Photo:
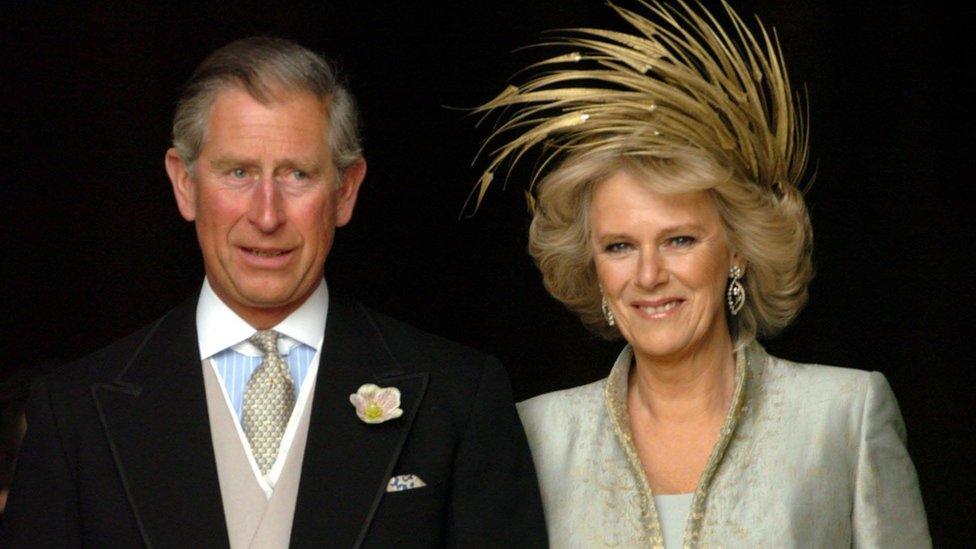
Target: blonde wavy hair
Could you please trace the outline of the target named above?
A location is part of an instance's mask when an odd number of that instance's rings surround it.
[[[514,109],[487,141],[516,133],[491,153],[491,160],[476,189],[479,205],[501,164],[514,164],[531,149],[541,145],[545,153],[527,194],[533,214],[529,247],[550,293],[579,315],[586,326],[610,339],[621,335],[604,321],[590,243],[589,206],[595,185],[623,169],[662,193],[709,192],[726,228],[729,247],[745,260],[746,304],[737,316],[729,316],[730,329],[738,348],[759,336],[772,336],[790,323],[805,304],[812,275],[812,229],[799,185],[807,164],[808,138],[803,110],[795,102],[778,43],[759,22],[759,40],[727,3],[723,6],[732,32],[727,32],[708,10],[681,2],[675,7],[648,1],[648,18],[611,4],[612,8],[636,30],[637,34],[589,28],[570,30],[568,35],[545,43],[572,49],[531,66],[529,70],[546,69],[522,84],[510,86],[478,110]],[[558,166],[534,184],[551,163]]]
[[[529,235],[529,251],[541,271],[545,286],[552,295],[577,314],[588,328],[608,339],[620,338],[619,330],[606,324],[601,307],[601,295],[594,266],[590,236],[589,209],[592,194],[597,185],[619,171],[626,171],[658,192],[675,193],[706,191],[713,199],[725,228],[729,247],[743,259],[746,267],[743,280],[748,298],[739,315],[728,318],[737,347],[747,344],[758,335],[771,337],[789,324],[806,303],[808,285],[813,275],[811,226],[802,197],[798,192],[775,198],[736,178],[734,174],[706,158],[683,153],[669,158],[636,154],[611,155],[606,153],[572,155],[539,183]]]

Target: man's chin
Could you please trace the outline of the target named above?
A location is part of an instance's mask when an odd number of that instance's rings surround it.
[[[304,294],[296,291],[264,292],[249,292],[241,294],[240,304],[250,309],[273,311],[288,308],[294,304],[300,304],[303,300]]]
[[[304,291],[299,283],[282,283],[270,284],[266,282],[261,284],[236,284],[222,295],[220,291],[216,292],[226,301],[230,301],[229,305],[235,305],[239,307],[254,310],[263,310],[272,311],[287,308],[295,302],[301,302],[306,295],[311,292]]]
[[[318,283],[322,278],[321,273],[317,278],[297,280],[259,280],[257,284],[244,284],[237,286],[237,292],[241,299],[241,302],[255,308],[279,309],[288,307],[293,304],[300,304],[311,295],[316,288]]]
[[[289,312],[297,308],[315,289],[322,276],[321,271],[316,278],[304,278],[293,276],[283,276],[288,273],[255,273],[254,272],[236,272],[236,276],[227,276],[233,273],[207,273],[211,286],[219,298],[245,319],[250,315],[268,316],[283,311]],[[223,276],[210,276],[213,274],[223,274]]]

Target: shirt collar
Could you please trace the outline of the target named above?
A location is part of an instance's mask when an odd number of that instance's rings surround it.
[[[249,338],[256,330],[240,317],[217,296],[206,277],[197,303],[196,320],[199,348],[201,359],[206,359]],[[317,350],[322,346],[329,302],[328,289],[324,279],[301,306],[272,328],[280,333]]]

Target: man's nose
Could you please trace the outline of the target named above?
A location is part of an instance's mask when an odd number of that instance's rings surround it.
[[[274,177],[262,177],[261,181],[254,188],[251,207],[249,214],[249,220],[263,232],[273,232],[283,223],[285,218],[282,208],[281,194]]]

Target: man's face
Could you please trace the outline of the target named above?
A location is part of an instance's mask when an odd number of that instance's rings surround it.
[[[242,89],[230,88],[218,93],[210,110],[203,145],[192,176],[173,148],[168,151],[166,160],[180,212],[188,221],[194,221],[210,285],[222,300],[255,328],[270,328],[302,304],[322,280],[324,263],[331,247],[336,228],[350,221],[358,191],[365,173],[365,162],[361,160],[346,170],[342,184],[338,185],[327,138],[327,104],[309,93],[281,93],[273,103],[264,106]]]

